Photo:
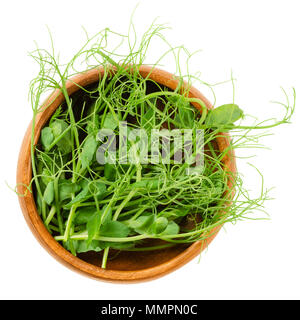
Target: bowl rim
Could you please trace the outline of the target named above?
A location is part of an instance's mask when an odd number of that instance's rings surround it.
[[[32,178],[31,167],[31,157],[30,146],[32,125],[31,121],[24,136],[20,150],[17,168],[17,189],[20,206],[27,224],[38,241],[54,258],[64,265],[71,269],[94,279],[110,282],[129,283],[146,281],[155,279],[165,275],[183,266],[202,252],[211,242],[216,236],[222,226],[221,224],[211,230],[209,236],[204,240],[195,242],[176,256],[169,260],[153,267],[143,269],[126,271],[105,269],[89,263],[74,256],[56,241],[48,231],[45,226],[37,211],[33,195],[31,192],[26,192],[28,186]],[[61,90],[55,89],[41,106],[48,106],[36,116],[35,126],[34,145],[38,142],[41,130],[58,106],[65,100]],[[84,87],[100,80],[104,73],[104,67],[97,67],[71,77],[66,84],[67,92],[70,95]],[[151,80],[169,88],[175,90],[179,81],[173,74],[158,68],[144,65],[139,67],[139,72],[143,78],[147,77]],[[234,175],[236,172],[236,165],[234,152],[231,148],[223,159],[223,163]],[[193,86],[189,86],[189,98],[200,98],[209,110],[214,107],[205,96]],[[222,133],[216,139],[219,150],[223,150],[229,146],[230,140],[230,135],[226,133]],[[202,106],[195,102],[191,102],[193,106],[200,110]]]

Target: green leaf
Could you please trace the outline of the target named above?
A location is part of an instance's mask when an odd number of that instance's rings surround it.
[[[56,137],[60,136],[63,132],[63,131],[67,129],[68,126],[66,122],[60,119],[57,119],[50,124],[50,128],[52,129],[52,134],[53,132],[54,137]]]
[[[100,180],[95,180],[90,183],[88,187],[91,194],[99,199],[101,199],[101,196],[105,194],[106,190],[106,185]]]
[[[88,168],[93,159],[98,145],[98,143],[95,138],[94,136],[90,136],[85,140],[82,151],[80,155],[81,165],[82,163],[82,169]]]
[[[183,108],[182,106],[179,110],[179,114],[180,120],[184,127],[189,128],[193,128],[195,119],[194,112],[194,111],[191,106],[187,106]]]
[[[78,225],[87,223],[96,213],[97,215],[97,211],[96,207],[92,206],[88,207],[86,207],[78,208],[76,212],[75,223],[75,224],[79,224]],[[100,213],[101,219],[101,223],[105,224],[106,223],[112,220],[112,211],[110,207],[107,211],[105,210],[106,206],[102,209]],[[105,211],[105,218],[103,215]]]
[[[65,242],[64,243],[65,248],[70,251],[71,251],[75,256],[78,248],[78,244],[80,242],[76,240],[72,240],[70,239]]]
[[[110,222],[103,224],[100,229],[100,236],[106,237],[110,237],[117,238],[127,237],[130,231],[130,229],[124,224],[118,221],[110,221]]]
[[[169,98],[169,99],[178,109],[178,114],[176,114],[175,119],[178,123],[180,123],[182,128],[193,128],[195,119],[195,108],[190,105],[189,101],[188,101],[182,96],[174,96]]]
[[[167,208],[163,210],[159,213],[159,216],[162,216],[168,218],[177,218],[185,216],[190,212],[190,210],[189,208],[181,207],[179,208]]]
[[[158,217],[154,222],[151,227],[151,232],[155,234],[159,234],[161,233],[167,228],[168,224],[168,219],[167,219],[164,217]]]
[[[155,113],[154,109],[150,108],[149,108],[142,117],[141,122],[142,127],[147,131],[150,131],[155,125]]]
[[[95,212],[92,217],[88,220],[87,225],[88,236],[87,243],[90,244],[91,242],[97,234],[98,234],[101,223],[101,213],[99,212]]]
[[[93,196],[97,197],[99,201],[105,195],[106,189],[106,185],[100,180],[91,181],[83,180],[85,181],[80,183],[82,188],[81,192],[76,195],[71,201],[64,206],[66,208],[70,208],[73,204],[85,201]]]
[[[86,130],[88,134],[90,134],[94,135],[98,132],[99,128],[99,119],[98,117],[94,117],[96,118],[92,120],[94,121],[87,121]]]
[[[104,174],[105,178],[109,181],[113,181],[115,180],[116,172],[115,166],[113,164],[105,163],[104,166]]]
[[[72,181],[66,180],[62,180],[61,182],[60,180],[58,187],[59,197],[60,201],[63,201],[69,198],[71,198],[72,194],[74,194],[78,192],[81,188],[80,185],[70,182]]]
[[[84,240],[77,241],[78,245],[77,243],[76,249],[78,253],[86,252],[91,251],[99,252],[106,248],[106,247],[110,247],[113,249],[119,250],[126,249],[134,247],[134,243],[130,242],[123,243],[111,242],[105,242],[96,240],[92,240],[90,244],[85,240]]]
[[[52,180],[52,174],[48,168],[43,168],[41,174],[41,178],[42,182],[46,185]]]
[[[107,208],[107,205],[102,208],[101,212],[97,211],[88,219],[87,223],[88,239],[88,243],[90,243],[99,232],[100,226],[103,226],[111,222],[112,216],[112,211],[111,207]]]
[[[53,181],[52,181],[48,183],[44,192],[44,198],[45,202],[50,206],[54,199],[54,185]]]
[[[112,219],[112,209],[109,207],[107,210],[107,204],[106,207],[105,205],[101,211],[101,223],[104,224],[110,222]]]
[[[80,240],[82,241],[78,241],[77,252],[79,253],[91,251],[99,252],[103,250],[106,246],[105,243],[101,242],[102,241],[93,240],[90,242],[89,242],[86,240]]]
[[[136,245],[132,242],[103,242],[103,243],[106,247],[110,247],[110,248],[118,250],[122,250],[132,248]]]
[[[57,146],[59,150],[63,153],[70,153],[72,150],[72,143],[71,134],[70,130],[66,131],[69,128],[68,124],[64,121],[60,119],[57,119],[51,123],[50,127],[55,138],[59,137],[64,131],[65,133],[60,139],[57,143]]]
[[[88,198],[89,198],[89,189],[88,185],[84,187],[81,191],[81,192],[76,195],[65,207],[68,208],[72,206],[74,204],[80,202],[82,202]]]
[[[40,213],[42,209],[42,200],[40,196],[39,197],[39,193],[37,193],[36,198],[36,203],[39,214]]]
[[[96,212],[98,210],[94,207],[81,207],[83,208],[78,208],[76,212],[76,215],[74,220],[75,224],[79,225],[87,223]]]
[[[213,109],[208,111],[208,114],[205,123],[210,126],[217,126],[215,127],[232,124],[243,116],[243,112],[237,105],[233,104],[225,104]]]
[[[160,234],[160,236],[167,235],[173,235],[178,234],[180,229],[178,225],[174,221],[170,221],[167,226],[165,230]]]
[[[154,221],[154,214],[150,214],[152,215],[143,215],[134,220],[130,220],[126,221],[126,225],[131,228],[136,232],[141,234],[146,233]]]
[[[115,118],[112,113],[107,113],[107,114],[104,121],[103,126],[103,128],[108,129],[114,130],[118,125],[118,121]]]
[[[45,150],[47,150],[49,146],[50,146],[54,139],[54,134],[53,136],[52,129],[50,127],[46,127],[42,129],[41,134],[41,142]]]
[[[161,183],[159,179],[146,179],[139,181],[132,184],[132,187],[137,188],[145,189],[150,190],[157,190]]]

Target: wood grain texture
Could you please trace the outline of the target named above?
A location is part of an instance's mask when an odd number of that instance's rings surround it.
[[[199,241],[194,243],[189,246],[178,246],[162,250],[150,252],[122,252],[114,259],[109,261],[106,269],[100,268],[100,255],[92,252],[79,255],[79,257],[75,257],[58,243],[46,229],[37,211],[33,195],[25,186],[29,184],[32,178],[30,144],[32,122],[26,131],[20,151],[17,169],[17,190],[19,194],[24,194],[24,196],[19,196],[19,201],[21,209],[28,225],[32,232],[43,247],[56,259],[64,265],[75,271],[95,279],[112,282],[129,283],[151,280],[167,274],[177,269],[185,264],[201,253],[216,236],[221,226],[214,228],[210,233],[209,237],[204,241]],[[39,113],[36,119],[34,142],[37,143],[41,130],[47,122],[53,113],[64,100],[64,97],[60,90],[55,90],[43,105],[47,107],[43,112]],[[141,66],[139,70],[141,75],[169,88],[174,91],[178,84],[178,80],[171,74],[165,71],[159,69],[146,66]],[[104,71],[102,68],[97,68],[77,75],[67,82],[67,89],[69,95],[79,90],[79,86],[83,87],[99,81]],[[234,173],[236,172],[235,158],[233,152],[229,152],[223,160],[224,166],[229,172]],[[209,109],[212,107],[211,103],[195,88],[191,86],[188,97],[201,99]],[[223,136],[216,139],[217,144],[220,151],[226,149],[229,145],[230,138],[228,134],[223,134]],[[196,103],[192,103],[195,107],[201,110],[201,106]],[[231,184],[230,178],[228,184]]]

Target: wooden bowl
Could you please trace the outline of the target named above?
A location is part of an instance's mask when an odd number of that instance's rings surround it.
[[[37,211],[33,194],[30,192],[26,192],[27,188],[32,178],[30,145],[31,141],[31,123],[26,131],[20,151],[17,170],[17,192],[25,196],[19,196],[20,205],[24,216],[32,232],[43,247],[55,258],[67,267],[87,276],[100,280],[114,282],[136,282],[145,281],[157,278],[167,274],[175,270],[184,265],[196,256],[200,254],[216,236],[221,226],[214,228],[211,232],[209,237],[204,241],[199,241],[187,246],[177,246],[157,251],[143,252],[121,252],[115,259],[109,260],[106,269],[102,269],[100,265],[101,261],[98,254],[91,252],[83,254],[75,257],[55,240],[45,227]],[[38,114],[35,124],[35,129],[34,144],[38,142],[41,130],[59,105],[64,102],[64,96],[59,90],[55,90],[43,105],[50,105],[42,112]],[[175,91],[179,81],[171,74],[165,71],[159,69],[146,66],[141,66],[139,71],[142,77],[147,77],[156,82]],[[97,68],[77,75],[67,82],[67,87],[69,96],[80,89],[77,84],[82,87],[95,83],[100,79],[104,72],[103,68]],[[228,168],[231,173],[236,172],[235,158],[233,153],[229,152],[223,160],[224,166]],[[197,90],[192,86],[189,92],[189,96],[193,98],[199,98],[206,104],[207,108],[212,108],[211,103]],[[229,136],[225,134],[215,140],[220,151],[222,151],[229,146]],[[196,103],[192,103],[195,107],[201,110],[201,106]]]

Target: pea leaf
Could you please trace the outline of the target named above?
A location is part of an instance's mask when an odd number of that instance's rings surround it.
[[[69,127],[67,123],[61,119],[57,119],[51,123],[50,127],[55,138],[59,137],[64,131],[65,133],[57,143],[57,146],[59,150],[63,153],[70,153],[72,150],[72,142],[70,130],[67,131],[68,127]]]
[[[85,180],[83,181],[85,182],[81,183],[82,189],[71,201],[64,206],[66,208],[70,208],[73,204],[86,201],[88,199],[94,196],[95,196],[100,200],[104,195],[106,191],[106,186],[101,180],[97,180],[88,182],[89,181]]]
[[[158,234],[162,233],[167,227],[168,225],[168,219],[167,219],[164,217],[158,217],[154,222],[151,227],[151,233]]]
[[[102,208],[101,212],[97,211],[89,218],[88,218],[86,227],[87,227],[88,234],[88,238],[87,240],[89,244],[99,232],[100,226],[103,226],[111,222],[112,216],[112,209],[106,206]]]
[[[44,192],[44,198],[45,202],[50,206],[54,199],[54,185],[53,181],[52,181],[48,183]]]
[[[96,211],[88,221],[86,226],[87,226],[88,235],[87,244],[90,244],[96,235],[98,234],[101,223],[101,213]]]
[[[107,247],[111,247],[112,249],[121,250],[132,248],[134,247],[134,243],[132,242],[104,242],[104,243]]]
[[[106,179],[110,181],[114,181],[115,180],[116,172],[115,166],[113,164],[105,163],[104,166],[104,175]]]
[[[78,249],[78,245],[79,241],[76,240],[72,240],[70,239],[65,242],[64,243],[65,248],[70,251],[72,252],[72,254],[76,255],[77,249]]]
[[[72,206],[73,204],[84,201],[84,199],[85,201],[87,197],[88,198],[89,193],[89,189],[87,184],[81,191],[81,192],[76,195],[65,207],[68,208]]]
[[[99,252],[103,250],[106,246],[105,243],[101,242],[102,241],[93,240],[90,242],[89,242],[86,240],[81,240],[83,241],[78,241],[77,252],[79,253],[91,251]]]
[[[108,237],[112,237],[117,238],[127,237],[130,231],[130,229],[124,224],[118,221],[111,221],[102,225],[100,229],[100,236]]]
[[[82,169],[88,168],[93,159],[97,148],[98,143],[95,138],[94,136],[90,136],[85,140],[82,151],[80,155],[81,165],[82,165]]]
[[[74,220],[75,224],[79,225],[87,223],[96,212],[97,211],[95,207],[84,207],[77,209],[75,218]]]
[[[48,168],[43,168],[41,174],[41,178],[42,182],[46,185],[52,180],[51,175],[52,177],[52,174]]]
[[[142,127],[147,131],[150,131],[155,125],[155,113],[154,109],[150,108],[144,113],[143,117],[142,115],[141,123]]]
[[[126,221],[126,225],[131,228],[136,232],[141,234],[146,233],[154,221],[154,214],[150,214],[152,215],[143,215],[134,220],[130,220]]]
[[[150,190],[157,190],[161,183],[162,182],[158,179],[146,179],[139,181],[132,184],[133,187],[138,188]]]
[[[37,194],[36,199],[36,203],[38,211],[39,212],[41,212],[42,208],[42,200],[38,193]]]
[[[57,137],[62,134],[64,130],[66,130],[68,126],[66,122],[60,119],[57,119],[50,124],[50,128],[52,129],[52,132],[55,137]]]
[[[195,119],[194,112],[191,106],[189,105],[187,106],[183,106],[179,108],[179,116],[180,120],[184,127],[189,128],[193,128],[194,123],[193,123]]]
[[[195,110],[190,104],[183,96],[174,96],[169,98],[170,101],[177,106],[178,110],[178,114],[175,116],[175,120],[181,124],[181,127],[186,128],[193,128],[195,119],[195,113],[194,115]]]
[[[47,150],[49,146],[50,146],[54,139],[54,134],[53,136],[52,129],[50,127],[46,127],[42,129],[41,134],[41,142],[45,150]]]
[[[173,235],[178,234],[180,229],[178,225],[174,221],[170,221],[167,226],[165,230],[160,234],[160,236],[167,235]]]
[[[101,199],[104,194],[105,194],[106,190],[106,185],[100,180],[96,180],[91,183],[90,183],[88,187],[91,194],[99,199]]]
[[[220,126],[232,124],[243,116],[243,111],[235,104],[225,104],[213,109],[208,111],[208,114],[205,123],[210,126]]]
[[[71,198],[71,195],[76,193],[81,189],[80,185],[70,182],[72,181],[66,180],[61,180],[63,181],[59,182],[58,188],[59,196],[60,201],[63,201],[69,198]]]
[[[105,242],[96,240],[92,240],[90,244],[85,240],[81,241],[77,241],[76,249],[78,253],[86,252],[91,251],[99,252],[106,248],[106,247],[110,247],[113,249],[117,249],[117,250],[130,248],[134,247],[134,243],[130,242],[123,243],[111,242]]]
[[[86,130],[88,134],[96,134],[99,129],[99,119],[98,117],[94,117],[96,118],[92,120],[94,121],[87,121]]]
[[[181,207],[179,208],[170,208],[164,209],[164,210],[160,212],[160,215],[165,217],[168,218],[177,218],[185,216],[190,212],[190,210],[189,208]]]
[[[76,214],[75,221],[74,219],[76,225],[84,224],[88,222],[97,212],[97,209],[93,206],[89,206],[91,207],[84,207],[77,209]],[[104,210],[101,210],[101,214],[100,212],[101,218],[101,222],[104,223],[111,221],[112,215],[112,210],[110,209],[106,212],[105,217],[103,216]]]
[[[107,114],[104,121],[103,126],[103,128],[108,129],[114,130],[118,125],[118,121],[116,121],[116,120],[112,113],[107,113]]]
[[[107,209],[107,205],[105,206],[104,207],[101,212],[102,212],[101,221],[104,224],[110,222],[112,219],[112,209],[110,208]]]

